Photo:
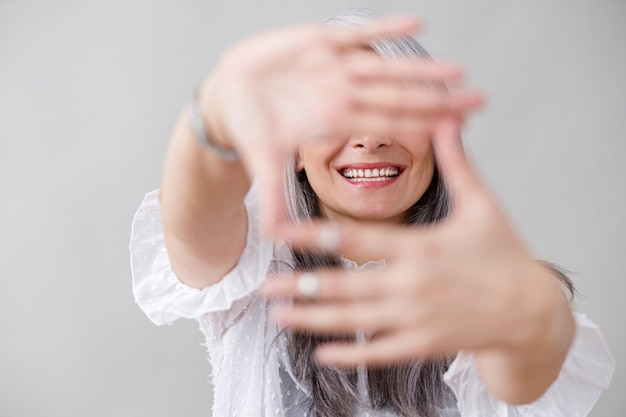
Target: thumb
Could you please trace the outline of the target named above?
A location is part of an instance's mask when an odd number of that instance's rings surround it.
[[[460,136],[460,124],[454,119],[449,117],[443,119],[437,123],[432,140],[433,145],[435,152],[438,168],[453,198],[457,200],[470,193],[477,191],[481,188],[480,182],[473,168],[465,155]]]

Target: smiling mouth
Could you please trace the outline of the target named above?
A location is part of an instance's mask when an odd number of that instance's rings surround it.
[[[400,172],[399,167],[384,167],[382,168],[347,168],[340,170],[340,174],[345,178],[353,182],[380,181],[388,181],[398,176]]]

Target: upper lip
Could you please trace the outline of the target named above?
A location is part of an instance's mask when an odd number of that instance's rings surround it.
[[[342,165],[337,167],[337,171],[341,172],[346,169],[371,169],[392,168],[397,168],[401,172],[404,170],[405,166],[400,164],[385,162],[370,163],[362,162],[354,163]]]

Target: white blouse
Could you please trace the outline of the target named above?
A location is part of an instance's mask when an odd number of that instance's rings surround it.
[[[269,302],[256,291],[278,262],[292,259],[287,249],[264,238],[260,232],[257,212],[257,194],[253,188],[246,198],[249,225],[246,246],[236,267],[219,282],[200,291],[180,282],[172,271],[163,238],[158,190],[147,194],[134,218],[130,246],[134,298],[151,321],[158,325],[170,324],[180,317],[197,320],[201,331],[205,335],[214,388],[213,417],[232,416],[307,416],[308,408],[302,405],[308,397],[308,390],[293,378],[288,365],[284,333],[268,318]],[[445,413],[450,416],[475,417],[585,417],[597,400],[602,390],[608,387],[614,368],[614,361],[596,324],[582,314],[575,313],[577,329],[575,338],[558,378],[541,398],[529,405],[511,406],[497,399],[489,392],[476,373],[471,351],[460,351],[443,378],[456,396],[456,408]]]

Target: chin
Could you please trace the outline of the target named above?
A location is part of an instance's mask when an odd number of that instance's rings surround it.
[[[353,217],[359,221],[367,222],[396,224],[401,223],[405,216],[405,213],[399,213],[390,215],[389,210],[377,211],[369,210],[353,214]]]

